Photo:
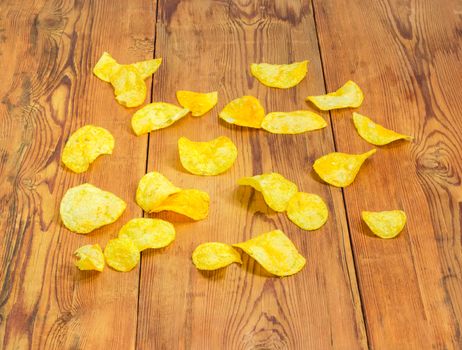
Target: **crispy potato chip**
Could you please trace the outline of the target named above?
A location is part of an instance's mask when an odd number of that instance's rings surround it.
[[[207,142],[197,142],[191,141],[185,137],[181,137],[178,141],[178,145],[180,160],[184,168],[193,174],[200,175],[218,175],[228,170],[234,163],[237,157],[237,149],[235,145],[228,137],[221,136],[219,137]]]
[[[105,52],[103,54],[95,66],[93,70],[93,73],[100,79],[106,82],[110,82],[110,79],[113,74],[119,69],[121,65],[117,63],[117,62],[109,53]]]
[[[291,221],[304,230],[316,230],[326,223],[328,216],[328,207],[319,195],[301,192],[297,192],[290,200],[287,207],[287,215]]]
[[[291,64],[280,64],[282,65],[265,63],[255,64],[251,64],[251,74],[255,77],[263,84],[270,87],[281,88],[285,89],[293,87],[300,83],[305,78],[307,71],[308,61],[305,60],[300,62],[295,62]]]
[[[105,225],[110,224],[117,220],[122,214],[126,208],[126,204],[122,199],[111,193],[100,189],[90,184],[86,183],[69,189],[63,197],[60,206],[60,212],[61,218],[65,226],[70,230],[77,233],[88,233],[96,229]]]
[[[261,127],[267,131],[277,134],[297,134],[305,132],[324,128],[328,125],[323,118],[317,114],[310,111],[299,110],[301,111],[285,112],[275,112],[269,113],[264,117]]]
[[[324,111],[329,110],[335,109],[346,108],[350,107],[354,108],[358,107],[362,104],[364,97],[363,93],[357,84],[350,80],[346,82],[343,86],[338,89],[337,91],[329,93],[325,95],[313,96],[309,96],[305,99],[310,101],[319,109]]]
[[[103,271],[105,263],[104,256],[101,248],[98,243],[93,245],[85,245],[77,249],[73,254],[79,259],[74,263],[80,270],[90,270]]]
[[[282,212],[285,211],[290,200],[298,191],[298,187],[294,183],[277,173],[267,173],[258,175],[251,177],[245,177],[238,180],[238,185],[247,185],[262,193],[263,197],[270,208],[278,212]]]
[[[184,215],[196,221],[204,219],[208,216],[210,198],[207,193],[196,189],[185,189],[173,194],[166,199],[158,206],[152,210],[152,212],[171,211]]]
[[[175,238],[175,231],[174,226],[170,223],[161,219],[141,218],[137,218],[131,220],[124,225],[119,232],[118,237],[127,237],[133,241],[139,251],[142,251],[149,248],[162,248],[168,246]]]
[[[147,92],[146,85],[137,69],[129,65],[122,65],[110,78],[110,82],[113,87],[116,100],[122,105],[129,108],[139,106],[145,102]]]
[[[362,217],[364,221],[373,233],[381,238],[388,239],[396,237],[403,229],[406,223],[407,219],[405,212],[401,210],[393,210],[391,211],[384,211],[378,212],[362,211]]]
[[[319,158],[314,163],[313,168],[322,180],[336,187],[345,187],[351,184],[354,180],[361,167],[365,160],[375,153],[377,149],[373,149],[363,154],[349,154],[338,152],[333,152]]]
[[[107,264],[115,270],[123,272],[127,272],[133,269],[138,263],[140,259],[140,252],[133,241],[127,237],[120,237],[115,239],[109,240],[104,250],[104,254]]]
[[[154,59],[151,59],[134,63],[129,65],[131,66],[138,70],[138,71],[140,75],[143,80],[149,77],[157,71],[160,66],[162,62],[162,58],[158,58]]]
[[[191,111],[192,116],[196,117],[203,115],[209,111],[217,104],[218,100],[218,94],[216,91],[208,93],[201,93],[189,91],[181,90],[176,92],[176,96],[178,101],[181,106]]]
[[[152,131],[168,127],[172,124],[185,116],[189,113],[189,109],[183,109],[170,103],[156,102],[147,105],[135,112],[132,118],[132,128],[137,136],[148,133]]]
[[[227,266],[235,262],[242,264],[241,257],[239,253],[230,245],[218,242],[207,242],[199,245],[193,252],[192,257],[193,262],[197,269],[202,270],[214,270],[222,268]]]
[[[173,185],[166,177],[161,174],[157,172],[149,172],[143,176],[139,182],[136,193],[136,202],[144,211],[148,212],[152,212],[154,208],[158,207],[164,200],[171,195],[180,191],[181,189]]]
[[[279,276],[287,276],[292,275],[300,271],[304,266],[306,262],[305,258],[301,255],[299,253],[294,245],[288,237],[281,230],[275,230],[260,235],[245,242],[232,245],[239,248],[240,248],[257,261],[264,269],[273,274]]]
[[[243,97],[235,99],[228,103],[224,108],[219,114],[219,117],[229,123],[237,125],[255,128],[261,128],[261,124],[265,115],[264,110],[257,98],[250,96],[243,96]]]

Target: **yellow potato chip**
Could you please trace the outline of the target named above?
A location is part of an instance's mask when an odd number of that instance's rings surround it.
[[[127,237],[120,237],[115,239],[109,240],[104,250],[104,254],[107,264],[115,270],[123,272],[127,272],[133,269],[138,263],[140,259],[140,252],[133,241]]]
[[[104,256],[101,248],[98,243],[93,245],[85,245],[77,249],[74,253],[78,260],[74,264],[81,270],[90,270],[103,271],[105,263]]]
[[[133,241],[139,251],[142,251],[149,248],[162,248],[168,246],[175,238],[175,231],[174,226],[170,223],[161,219],[141,218],[137,218],[131,220],[124,225],[119,232],[118,237],[127,237]]]
[[[161,174],[157,172],[149,172],[143,176],[139,182],[136,193],[136,202],[144,211],[148,212],[152,212],[154,208],[158,207],[165,199],[171,195],[180,191],[181,189],[173,185],[166,177]]]
[[[304,266],[306,262],[305,258],[301,255],[299,253],[290,239],[280,230],[275,230],[260,235],[245,242],[232,245],[239,248],[240,248],[258,262],[264,269],[273,274],[279,276],[287,276],[292,275],[300,271]]]
[[[290,200],[287,207],[287,215],[291,221],[304,230],[316,230],[326,223],[328,216],[328,207],[319,195],[301,192],[297,192]]]
[[[202,270],[214,270],[222,268],[227,266],[235,262],[240,264],[242,263],[240,254],[230,245],[218,242],[207,242],[199,245],[193,252],[192,257],[193,262],[197,269]]]
[[[160,66],[162,62],[162,58],[158,58],[154,59],[151,59],[134,63],[129,65],[137,69],[140,75],[143,80],[149,77],[157,71]]]
[[[344,108],[352,107],[354,108],[358,107],[362,104],[364,97],[363,93],[357,84],[350,80],[346,82],[343,86],[338,89],[337,91],[329,93],[325,95],[313,96],[309,96],[305,99],[310,101],[319,109],[324,111],[328,110]]]
[[[152,212],[171,211],[184,215],[194,220],[200,220],[205,219],[208,215],[210,199],[208,193],[195,189],[185,189],[170,196],[166,199],[158,206],[152,210]]]
[[[362,211],[362,217],[364,221],[373,233],[381,238],[388,239],[396,237],[403,229],[406,223],[407,219],[405,212],[401,210],[394,210],[390,211],[384,211],[378,212]]]
[[[128,65],[122,65],[110,78],[110,82],[113,87],[116,100],[122,105],[129,108],[139,106],[145,102],[147,92],[146,85],[137,69]]]
[[[270,87],[283,88],[285,89],[293,87],[300,83],[306,77],[307,71],[308,61],[305,60],[300,62],[295,62],[291,64],[280,64],[282,65],[265,63],[255,64],[251,64],[251,74],[255,77],[263,84]]]
[[[140,109],[133,115],[131,123],[132,123],[132,128],[137,136],[148,133],[152,131],[168,127],[172,124],[185,116],[189,113],[189,109],[183,109],[170,103],[156,102],[147,105]]]
[[[224,108],[219,114],[219,117],[229,123],[242,126],[256,128],[261,128],[261,124],[265,115],[264,110],[257,98],[250,96],[243,96],[232,101],[227,104]]]
[[[201,116],[209,111],[217,104],[218,100],[218,94],[216,91],[208,93],[201,93],[189,91],[181,90],[176,92],[176,96],[178,101],[181,106],[191,111],[192,117]]]
[[[327,125],[326,121],[319,115],[310,111],[299,110],[301,111],[285,112],[276,112],[268,113],[264,118],[261,125],[263,129],[272,133],[279,134],[296,134],[319,129],[326,127]]]
[[[120,217],[126,208],[126,204],[122,199],[111,193],[100,189],[90,184],[83,184],[69,189],[63,197],[60,206],[60,212],[61,218],[65,226],[70,230],[77,233],[88,233],[100,227],[114,222]]]
[[[178,141],[178,145],[180,160],[184,168],[193,174],[200,175],[218,175],[228,170],[234,163],[237,157],[237,149],[235,145],[228,137],[221,136],[219,137],[207,142],[197,142],[191,141],[185,137],[181,137]]]
[[[270,208],[278,212],[282,212],[285,211],[290,200],[298,191],[297,185],[287,179],[278,173],[267,173],[263,174],[250,177],[245,177],[238,180],[238,185],[247,185],[262,193],[263,197]]]
[[[338,152],[333,152],[321,157],[314,162],[313,168],[322,180],[336,187],[345,187],[351,184],[354,180],[361,167],[365,160],[375,153],[377,149],[373,149],[363,154],[349,154]]]
[[[119,69],[121,65],[117,63],[117,62],[109,53],[105,52],[103,54],[95,66],[93,70],[93,73],[100,79],[106,82],[110,82],[110,79],[113,74]]]
[[[114,139],[110,132],[103,128],[90,125],[86,125],[75,131],[69,138],[63,150],[62,161],[68,168],[76,173],[81,173],[87,170],[89,166],[98,156],[106,154],[112,154],[114,146]]]

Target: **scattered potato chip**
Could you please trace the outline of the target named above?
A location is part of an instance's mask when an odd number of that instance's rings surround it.
[[[301,255],[299,253],[294,245],[288,237],[281,230],[275,230],[260,235],[245,242],[232,245],[239,248],[240,248],[261,264],[264,269],[273,274],[279,276],[287,276],[292,275],[300,271],[304,266],[306,262],[305,258]]]
[[[390,211],[384,211],[378,212],[362,211],[362,217],[365,222],[373,233],[381,238],[388,239],[396,237],[403,229],[406,223],[407,219],[405,212],[401,210],[394,210]]]
[[[320,177],[321,179],[330,184],[337,187],[345,187],[351,184],[354,180],[364,161],[376,152],[376,148],[362,154],[349,154],[338,152],[333,152],[321,157],[314,162],[313,168]]]
[[[297,192],[290,200],[287,207],[287,215],[291,221],[304,230],[316,230],[326,223],[328,216],[328,207],[319,195],[301,192]]]
[[[60,212],[61,218],[65,226],[70,230],[77,233],[88,233],[100,227],[114,222],[120,217],[126,208],[126,204],[122,199],[111,193],[100,189],[92,185],[87,183],[69,189],[63,197],[60,206]]]
[[[191,141],[185,137],[181,137],[178,141],[178,145],[180,160],[184,168],[193,174],[200,175],[218,175],[228,170],[234,163],[237,157],[237,149],[235,145],[228,137],[221,136],[219,137],[207,142],[197,142]]]
[[[98,243],[93,245],[85,245],[77,249],[74,254],[78,259],[74,264],[81,270],[90,270],[103,271],[105,263],[103,253],[101,248]]]
[[[162,58],[158,58],[154,59],[151,59],[138,62],[129,65],[137,69],[140,75],[143,80],[149,77],[155,73],[157,71],[160,66],[162,62]]]
[[[217,104],[218,100],[218,94],[216,91],[208,93],[201,93],[189,91],[181,90],[176,92],[176,96],[178,101],[181,106],[191,111],[192,116],[196,117],[203,115],[209,111]]]
[[[300,62],[295,62],[291,64],[280,64],[282,65],[265,63],[255,64],[251,64],[251,74],[255,77],[263,84],[270,87],[283,88],[285,89],[293,87],[300,83],[306,77],[307,71],[308,61],[305,60]]]
[[[328,110],[344,108],[352,107],[354,108],[358,107],[362,104],[364,97],[363,93],[357,84],[350,80],[346,82],[343,86],[338,89],[337,91],[329,93],[325,95],[313,96],[309,96],[305,99],[310,101],[318,108],[325,111]]]
[[[180,191],[181,189],[173,185],[166,177],[161,174],[157,172],[149,172],[143,176],[139,182],[136,193],[136,202],[144,211],[148,212],[152,212],[154,208],[158,207],[165,199],[171,195]]]
[[[242,263],[240,254],[230,245],[218,242],[207,242],[199,245],[193,252],[192,257],[193,262],[197,269],[202,270],[214,270],[222,268],[227,266],[235,262],[240,264]]]
[[[140,252],[133,241],[127,237],[120,237],[115,239],[109,240],[104,250],[104,254],[107,264],[115,270],[123,272],[127,272],[133,269],[138,263],[140,259]]]
[[[208,193],[195,189],[185,189],[171,195],[158,206],[152,210],[152,212],[171,211],[184,215],[194,220],[200,220],[205,219],[208,215],[210,199]]]
[[[219,117],[229,123],[238,125],[243,126],[257,128],[261,128],[261,124],[265,115],[264,110],[257,98],[250,96],[243,96],[243,97],[235,99],[227,104],[221,112],[219,113]]]
[[[175,238],[175,231],[174,226],[170,223],[161,219],[141,218],[137,218],[129,221],[123,226],[119,232],[118,237],[127,237],[133,241],[139,251],[142,251],[149,248],[162,248],[168,246]]]
[[[143,79],[137,69],[129,65],[122,66],[111,76],[110,81],[114,89],[115,98],[119,103],[128,108],[140,106],[145,101],[147,92],[146,85]]]
[[[170,103],[156,102],[147,105],[135,112],[132,118],[132,128],[137,136],[148,133],[155,130],[165,128],[182,118],[189,113],[189,109],[183,109]]]
[[[117,63],[117,62],[109,53],[105,52],[103,54],[95,66],[93,70],[93,73],[100,79],[106,82],[110,82],[110,79],[113,74],[119,69],[121,65]]]
[[[326,121],[319,115],[310,111],[299,110],[301,111],[285,112],[275,112],[269,113],[264,117],[261,127],[267,131],[277,134],[296,134],[319,129],[326,127],[327,125]]]

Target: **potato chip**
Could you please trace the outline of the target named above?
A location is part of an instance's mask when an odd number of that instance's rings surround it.
[[[147,105],[140,109],[133,115],[131,123],[132,123],[132,128],[137,136],[148,133],[152,131],[168,127],[172,124],[185,116],[189,113],[189,109],[183,109],[170,103],[156,102]]]
[[[142,251],[149,248],[162,248],[168,246],[175,238],[175,231],[174,226],[170,223],[161,219],[141,218],[137,218],[131,220],[124,225],[119,232],[118,237],[127,237],[133,241],[139,251]]]
[[[298,191],[297,185],[287,179],[278,173],[267,173],[263,174],[250,177],[245,177],[238,180],[238,185],[247,185],[262,193],[263,197],[270,208],[278,212],[282,212],[285,211],[290,200]]]
[[[354,180],[361,167],[365,160],[375,153],[377,149],[373,149],[363,154],[349,154],[338,152],[333,152],[321,157],[314,162],[313,168],[322,180],[336,187],[345,187],[351,184]]]
[[[137,69],[140,75],[143,80],[149,77],[157,71],[160,66],[162,62],[162,58],[158,58],[154,59],[151,59],[134,63],[129,65]]]
[[[76,173],[81,173],[87,170],[90,164],[98,157],[105,154],[112,154],[114,146],[114,139],[110,132],[103,128],[91,125],[86,125],[75,131],[69,138],[63,150],[62,161],[69,169]]]
[[[189,91],[181,90],[176,92],[176,96],[178,101],[181,106],[191,111],[192,116],[196,117],[203,115],[209,111],[217,104],[218,100],[218,94],[216,91],[208,93],[201,93]]]
[[[256,128],[261,128],[261,124],[265,115],[264,110],[257,98],[250,96],[243,96],[232,101],[227,104],[224,108],[219,114],[219,117],[229,123],[242,126]]]
[[[138,263],[140,259],[140,252],[133,241],[127,237],[120,237],[115,239],[109,240],[104,250],[104,254],[107,264],[115,270],[123,272],[127,272],[133,269]]]
[[[328,207],[319,195],[301,192],[297,192],[290,200],[287,207],[287,215],[291,221],[304,230],[316,230],[326,223],[328,216]]]
[[[407,219],[405,212],[401,210],[394,210],[390,211],[384,211],[378,212],[362,211],[362,217],[364,221],[373,233],[381,238],[388,239],[396,237],[403,229],[406,223]]]
[[[221,136],[210,141],[204,142],[197,142],[191,141],[185,137],[181,137],[178,141],[178,145],[180,160],[184,168],[193,174],[200,175],[218,175],[228,170],[234,163],[237,157],[237,149],[235,145],[228,137]]]
[[[77,249],[74,253],[78,260],[74,264],[81,270],[90,270],[103,271],[105,263],[104,256],[101,248],[98,243],[93,245],[85,245]]]
[[[239,253],[230,245],[218,242],[207,242],[199,245],[193,252],[192,257],[193,262],[197,269],[202,270],[214,270],[222,268],[227,266],[235,262],[241,264],[242,264],[241,257]]]
[[[343,86],[338,89],[337,91],[329,93],[325,95],[313,96],[309,96],[305,99],[310,101],[319,109],[324,111],[329,110],[335,109],[346,108],[350,107],[354,108],[358,107],[362,104],[364,97],[363,93],[357,84],[350,80],[346,82]]]
[[[139,182],[136,193],[136,202],[144,211],[148,212],[152,212],[154,208],[158,207],[165,199],[171,195],[180,191],[181,189],[173,185],[166,177],[161,174],[157,172],[149,172],[143,176]]]
[[[90,184],[86,183],[69,189],[63,197],[60,206],[60,212],[61,218],[65,226],[70,230],[77,233],[88,233],[96,229],[105,225],[110,224],[117,220],[122,214],[126,208],[126,204],[122,199],[111,193],[100,189]]]
[[[184,215],[194,220],[200,220],[205,219],[208,215],[210,199],[208,193],[195,189],[185,189],[170,196],[166,199],[158,206],[152,210],[152,212],[171,211]]]
[[[255,77],[263,84],[270,87],[280,88],[285,89],[293,87],[300,83],[305,78],[307,71],[308,61],[305,60],[300,62],[295,62],[291,64],[280,64],[282,65],[265,63],[255,64],[251,64],[251,74]]]
[[[146,85],[137,69],[128,65],[123,65],[111,76],[110,81],[113,87],[116,100],[122,105],[129,108],[139,106],[145,102],[147,92]]]
[[[93,70],[93,73],[100,79],[106,82],[110,82],[110,79],[113,74],[119,69],[121,65],[117,63],[117,62],[109,53],[105,52],[103,54],[95,66]]]
[[[281,230],[275,230],[260,235],[245,242],[232,245],[239,248],[240,248],[258,262],[264,269],[273,274],[279,276],[287,276],[292,275],[300,271],[304,266],[306,262],[305,258],[301,255],[299,253],[294,245],[288,237]]]
[[[328,125],[323,118],[317,114],[310,111],[299,110],[301,111],[285,112],[276,112],[268,113],[264,118],[261,125],[263,129],[272,133],[279,134],[297,134],[305,132],[324,128]]]

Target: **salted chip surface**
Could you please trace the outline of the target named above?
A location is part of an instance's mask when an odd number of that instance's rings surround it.
[[[129,65],[121,65],[117,71],[110,77],[110,82],[113,87],[116,100],[122,105],[126,107],[136,107],[142,105],[146,98],[147,90],[144,80],[137,69]]]
[[[363,154],[350,154],[338,152],[330,153],[317,159],[313,164],[313,168],[320,177],[321,179],[330,184],[337,187],[345,187],[351,184],[354,180],[361,167],[365,160],[375,153],[377,149],[373,149]]]
[[[162,58],[155,58],[157,59],[152,59],[141,61],[131,64],[129,65],[131,66],[138,70],[138,71],[140,75],[143,80],[147,78],[156,72],[160,66],[162,62]]]
[[[234,163],[237,157],[237,149],[234,143],[226,136],[221,136],[210,141],[204,142],[195,142],[190,140],[185,137],[181,137],[178,141],[179,154],[181,163],[186,170],[193,174],[200,175],[218,175],[228,170]]]
[[[69,189],[62,198],[60,206],[60,216],[65,226],[70,230],[77,233],[88,233],[98,228],[116,221],[122,214],[126,208],[126,203],[121,199],[110,192],[104,191],[90,184],[86,183]]]
[[[265,63],[255,64],[251,64],[251,74],[255,77],[263,84],[270,87],[283,88],[285,89],[293,87],[300,83],[305,77],[307,73],[308,61],[306,60],[299,62],[295,62],[291,64],[271,64]]]
[[[203,115],[209,111],[217,104],[218,100],[218,94],[216,91],[207,93],[201,93],[190,91],[180,90],[176,92],[176,96],[179,103],[182,107],[187,109],[191,111],[192,116],[196,117]]]
[[[168,211],[172,211],[186,216],[196,221],[204,219],[208,216],[210,199],[208,193],[195,189],[185,189],[171,195],[158,206],[152,210],[153,212]]]
[[[401,210],[393,210],[391,211],[372,212],[370,211],[362,211],[362,217],[364,221],[373,233],[381,238],[388,239],[396,237],[403,229],[406,223],[407,219],[405,212]]]
[[[197,269],[202,270],[214,270],[222,268],[227,266],[235,262],[240,264],[242,263],[240,254],[230,245],[224,243],[216,242],[207,242],[209,243],[204,243],[197,246],[192,255],[193,262]]]
[[[309,131],[321,129],[327,126],[326,120],[319,115],[310,111],[302,110],[297,111],[287,112],[272,112],[267,114],[264,118],[261,125],[264,130],[277,134],[297,134]]]
[[[258,262],[264,269],[273,274],[279,276],[287,276],[292,275],[300,271],[304,266],[306,262],[305,258],[299,253],[290,239],[280,230],[275,230],[260,235],[247,241],[241,243],[233,244],[233,246],[240,248]]]
[[[301,192],[297,192],[290,200],[287,207],[287,215],[291,221],[304,230],[316,230],[326,223],[328,216],[328,209],[326,204],[321,197],[315,194]]]
[[[137,248],[135,243],[127,237],[120,237],[115,239],[109,240],[104,250],[104,254],[107,264],[115,270],[123,272],[127,272],[133,269],[138,263],[140,259],[140,252]]]
[[[261,128],[261,124],[265,115],[265,112],[258,99],[252,96],[243,96],[243,97],[235,99],[228,103],[219,114],[219,117],[229,123],[241,126],[256,128]]]
[[[136,193],[136,202],[143,210],[147,212],[151,212],[157,207],[166,199],[171,195],[180,191],[181,189],[172,184],[165,176],[157,172],[149,172],[142,177],[139,182]]]
[[[298,191],[297,185],[287,179],[279,173],[266,173],[250,177],[245,177],[238,180],[238,185],[247,185],[262,193],[263,197],[270,208],[278,212],[282,212],[285,211],[290,200]]]
[[[334,92],[329,93],[325,95],[313,96],[309,96],[305,99],[308,101],[311,101],[318,109],[326,111],[327,110],[346,108],[350,107],[355,108],[360,106],[363,102],[364,96],[362,91],[357,84],[350,80],[345,83],[344,85]]]
[[[174,226],[170,223],[161,219],[141,218],[137,218],[131,220],[124,225],[119,232],[118,237],[127,237],[133,241],[139,251],[142,251],[149,248],[154,248],[154,249],[166,247],[175,240],[175,231]]]
[[[147,105],[135,112],[132,118],[132,128],[137,136],[148,133],[152,131],[168,127],[172,124],[185,116],[189,113],[189,110],[169,103],[159,102],[155,102]]]
[[[104,52],[95,66],[93,72],[98,78],[106,82],[110,82],[111,76],[119,69],[121,65],[117,63],[117,62],[108,52]]]
[[[103,271],[105,263],[104,256],[101,248],[98,243],[93,245],[85,245],[77,249],[74,253],[78,260],[74,264],[81,270],[90,270]]]

